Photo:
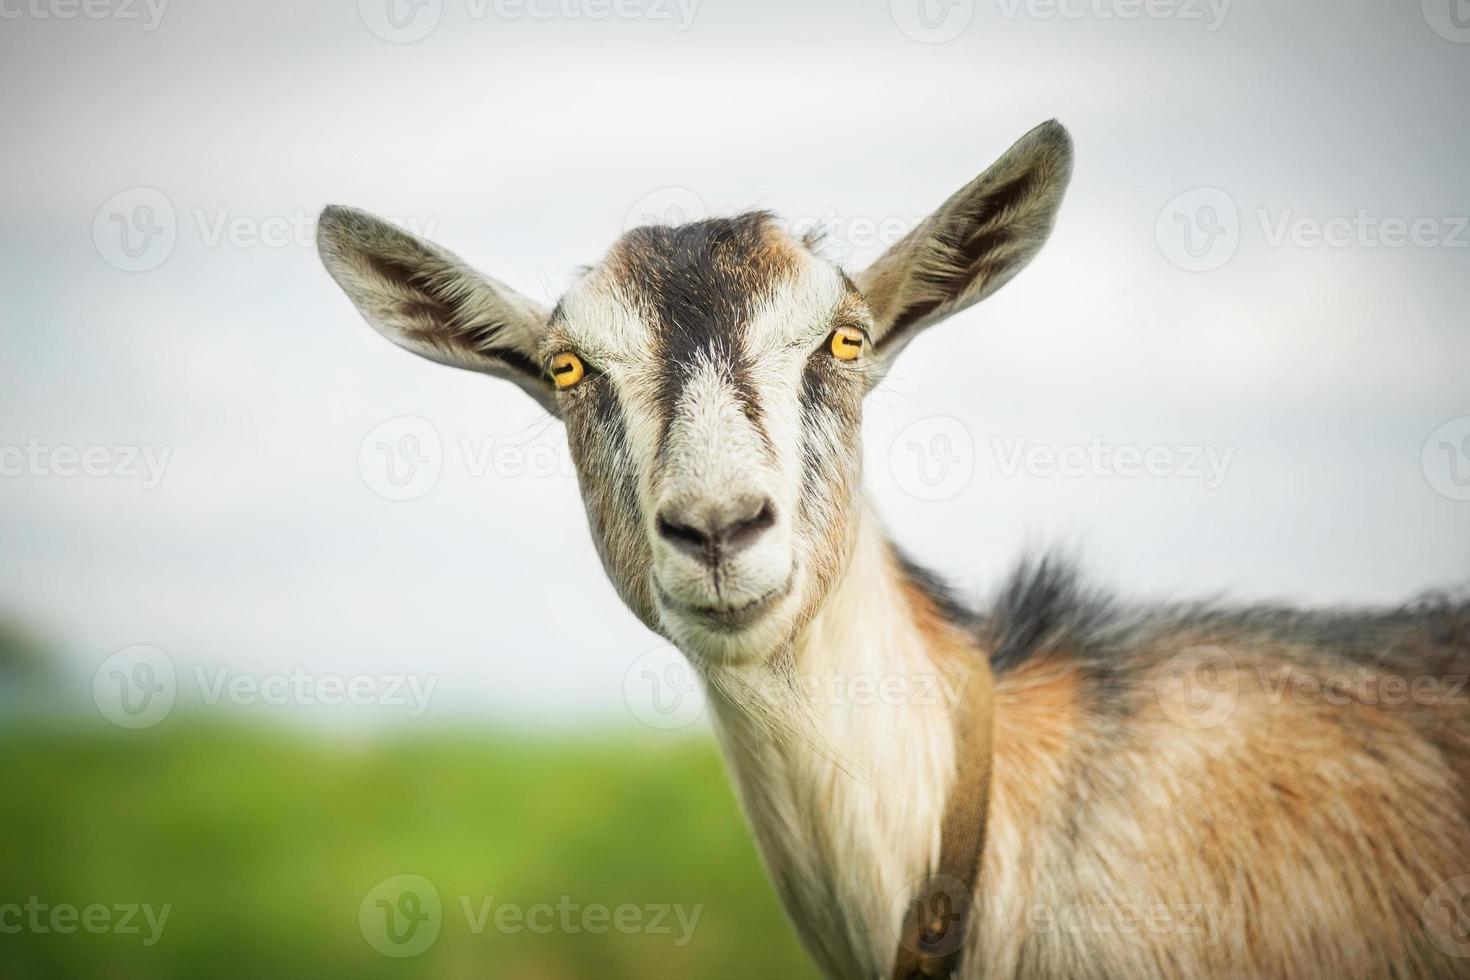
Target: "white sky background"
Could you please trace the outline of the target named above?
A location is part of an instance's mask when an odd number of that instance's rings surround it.
[[[907,36],[887,1],[700,0],[687,31],[666,20],[475,16],[468,0],[444,0],[437,28],[417,43],[388,43],[366,28],[357,2],[171,3],[152,32],[135,19],[56,19],[53,0],[0,0],[0,214],[0,445],[172,447],[162,483],[25,473],[0,478],[0,607],[62,640],[86,671],[119,647],[153,642],[180,663],[243,671],[430,672],[440,677],[433,714],[537,723],[624,717],[623,674],[656,641],[623,610],[596,561],[571,477],[469,472],[460,439],[565,452],[563,432],[511,385],[419,361],[376,337],[318,265],[308,225],[324,202],[348,203],[411,221],[489,273],[550,304],[578,265],[597,260],[645,194],[688,187],[712,214],[761,207],[834,225],[834,247],[858,267],[881,249],[843,234],[853,220],[913,222],[1043,119],[1059,117],[1077,141],[1077,174],[1054,238],[1034,265],[996,296],[919,339],[868,405],[868,484],[897,540],[972,596],[986,594],[1024,550],[1060,542],[1124,595],[1387,602],[1470,580],[1470,502],[1453,498],[1470,459],[1422,454],[1436,428],[1470,414],[1470,234],[1452,220],[1470,214],[1470,46],[1431,29],[1438,3],[1242,0],[1201,19],[1103,17],[1110,0],[1070,0],[1076,19],[995,0],[930,8],[970,23],[946,44]],[[1004,475],[993,444],[1233,447],[1226,478]],[[401,415],[427,418],[444,441],[443,478],[422,499],[392,503],[374,494],[359,469],[359,446],[376,425]],[[123,272],[94,241],[93,222],[112,196],[139,186],[161,190],[173,207],[176,245],[157,269]],[[1219,187],[1238,209],[1235,256],[1213,272],[1184,272],[1156,236],[1156,218],[1178,194]],[[889,452],[904,427],[935,414],[957,419],[974,443],[973,478],[947,500],[920,501]],[[1437,221],[1438,246],[1270,244],[1270,227],[1284,216],[1321,221],[1356,214]],[[222,218],[269,234],[285,219],[306,227],[284,243],[210,242]]]

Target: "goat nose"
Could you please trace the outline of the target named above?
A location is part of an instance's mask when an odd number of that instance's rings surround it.
[[[686,506],[666,506],[659,511],[656,521],[659,535],[677,549],[698,559],[711,566],[750,547],[775,523],[776,515],[774,504],[769,498],[758,496],[745,496],[718,503],[701,502]]]

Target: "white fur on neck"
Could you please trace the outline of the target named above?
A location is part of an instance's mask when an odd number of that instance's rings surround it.
[[[710,687],[716,727],[764,860],[792,919],[822,968],[833,977],[875,977],[888,971],[905,905],[917,879],[938,859],[942,811],[955,764],[952,701],[915,622],[893,556],[876,518],[864,507],[850,564],[828,600],[797,642],[793,657],[799,696],[786,683],[756,685],[767,697],[800,696],[810,710],[801,712],[774,705],[772,716],[805,719],[805,724],[764,724],[747,698],[730,698],[718,677]]]

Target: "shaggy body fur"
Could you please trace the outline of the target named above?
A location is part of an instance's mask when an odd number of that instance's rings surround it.
[[[1217,612],[1196,607],[1122,612],[1083,594],[1069,570],[1045,562],[1020,572],[982,629],[982,643],[998,666],[991,852],[986,854],[978,947],[988,970],[975,976],[1156,976],[1425,977],[1470,976],[1470,960],[1453,958],[1430,941],[1425,929],[1464,929],[1431,899],[1445,881],[1470,870],[1470,605],[1437,600],[1389,613],[1305,613],[1269,608]],[[1080,916],[1079,929],[1028,929],[1006,920],[1006,901],[1019,898],[1061,915]],[[1127,915],[1158,916],[1163,926],[1115,936]]]

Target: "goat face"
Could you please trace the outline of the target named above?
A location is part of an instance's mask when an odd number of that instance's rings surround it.
[[[323,213],[317,234],[323,261],[369,322],[397,344],[442,363],[502,376],[518,384],[564,422],[595,541],[609,576],[639,618],[706,664],[750,663],[780,650],[815,612],[844,567],[856,531],[862,401],[898,350],[919,330],[985,297],[1026,264],[1048,235],[1070,172],[1070,143],[1063,128],[1050,122],[1032,132],[854,280],[788,235],[765,213],[630,231],[548,312],[445,252],[362,212],[333,206]]]

